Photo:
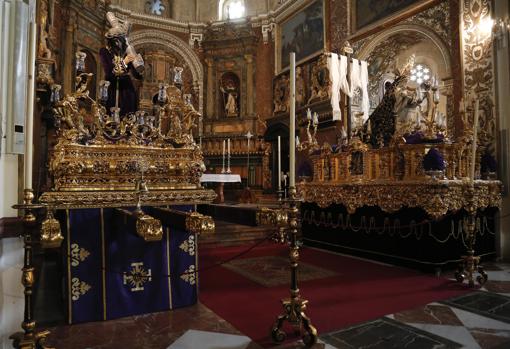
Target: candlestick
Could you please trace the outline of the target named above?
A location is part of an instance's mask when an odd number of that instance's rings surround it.
[[[471,185],[474,185],[475,175],[476,159],[477,137],[478,124],[479,116],[479,99],[477,99],[475,103],[474,119],[473,126],[473,133],[472,154],[472,159],[471,164],[470,175]]]
[[[295,187],[295,123],[295,67],[295,53],[291,51],[290,56],[290,114],[289,147],[289,187]]]
[[[278,136],[278,191],[281,191],[281,180],[282,182],[281,173],[281,136]]]

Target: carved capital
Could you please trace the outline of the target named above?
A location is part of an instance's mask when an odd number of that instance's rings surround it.
[[[269,23],[271,24],[262,25],[261,29],[263,37],[263,40],[264,44],[268,44],[269,40],[269,34],[271,34],[271,40],[274,41],[275,37],[275,32],[276,24],[274,23]]]

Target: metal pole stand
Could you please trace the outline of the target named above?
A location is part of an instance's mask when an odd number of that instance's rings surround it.
[[[300,297],[298,285],[298,271],[299,251],[298,234],[300,226],[298,216],[299,212],[297,195],[295,187],[289,188],[288,211],[288,236],[290,244],[289,249],[289,256],[291,271],[290,297],[281,301],[284,309],[283,314],[278,317],[271,331],[272,338],[276,343],[280,343],[284,341],[286,337],[286,333],[282,329],[283,324],[286,320],[299,331],[303,341],[307,348],[310,348],[317,343],[317,329],[312,325],[309,317],[305,315],[306,306],[308,301]]]
[[[32,249],[33,245],[32,240],[34,231],[37,225],[36,218],[34,211],[46,207],[43,205],[33,203],[34,195],[32,189],[24,189],[24,200],[23,204],[14,205],[13,208],[24,210],[23,222],[24,256],[24,265],[22,269],[22,283],[24,287],[24,296],[25,301],[24,308],[24,319],[21,326],[25,332],[18,332],[10,336],[9,339],[13,340],[13,347],[19,349],[51,349],[43,344],[50,332],[44,331],[39,332],[35,331],[36,324],[33,315],[32,294],[32,290],[34,282],[34,268],[32,258]]]
[[[467,255],[462,257],[463,260],[455,273],[456,280],[461,283],[467,278],[469,287],[475,287],[474,275],[477,271],[480,275],[476,276],[476,281],[481,285],[485,284],[488,279],[488,275],[484,270],[483,266],[479,265],[480,257],[475,255],[474,247],[476,240],[476,230],[477,226],[476,221],[476,211],[472,212],[469,212],[469,216],[464,220],[464,227],[466,231],[466,235],[468,246]]]

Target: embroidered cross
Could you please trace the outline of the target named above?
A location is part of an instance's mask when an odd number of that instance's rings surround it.
[[[144,289],[144,284],[148,282],[152,281],[151,274],[151,269],[145,270],[143,266],[143,262],[136,263],[131,263],[131,269],[128,273],[124,272],[123,279],[123,284],[126,285],[128,284],[132,286],[131,290],[132,292],[143,291]]]

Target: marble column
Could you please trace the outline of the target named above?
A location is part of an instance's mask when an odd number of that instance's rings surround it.
[[[246,64],[246,75],[247,73],[246,82],[246,116],[253,116],[253,96],[254,92],[253,79],[253,54],[247,54],[244,56]]]
[[[510,60],[510,31],[505,28],[501,28],[495,39],[495,72],[498,78],[496,80],[496,91],[497,93],[496,106],[499,129],[497,134],[499,135],[499,144],[500,150],[498,156],[499,169],[498,178],[502,181],[505,188],[510,187],[510,162],[507,157],[510,151],[510,121],[508,117],[510,113],[510,105],[507,98],[510,94],[510,68],[508,63]],[[498,257],[506,260],[510,260],[510,219],[497,219],[496,249]],[[510,15],[510,4],[505,1],[494,1],[494,17],[501,20],[508,19]],[[499,217],[505,217],[510,215],[510,196],[506,195],[503,199]]]
[[[207,103],[206,114],[207,118],[212,119],[214,115],[214,98],[213,89],[214,87],[213,78],[214,60],[211,58],[206,58],[207,70]]]

